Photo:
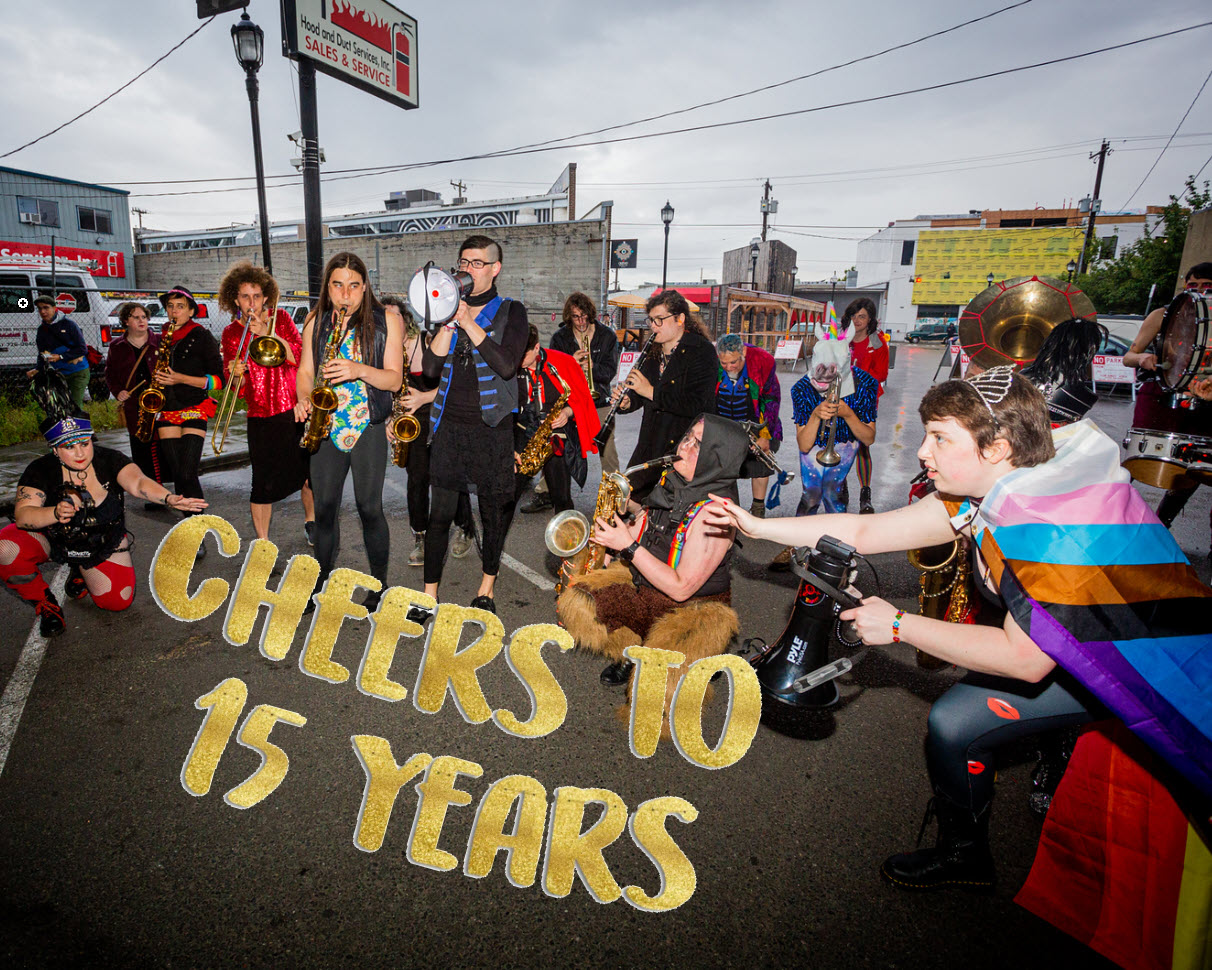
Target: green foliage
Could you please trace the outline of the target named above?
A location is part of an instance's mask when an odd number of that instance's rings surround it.
[[[26,395],[22,400],[9,402],[4,414],[4,421],[0,423],[0,448],[40,439],[41,434],[39,426],[44,414]],[[103,402],[89,402],[85,405],[94,429],[99,431],[120,427],[118,406],[115,401],[110,400]]]
[[[1208,206],[1212,199],[1207,180],[1200,189],[1192,175],[1185,180],[1183,198],[1173,195],[1163,211],[1160,231],[1151,232],[1146,228],[1145,237],[1123,250],[1113,262],[1097,262],[1098,242],[1094,240],[1086,256],[1088,271],[1073,280],[1090,297],[1099,313],[1141,314],[1145,311],[1151,286],[1158,285],[1152,306],[1165,305],[1183,269],[1180,264],[1191,212]]]

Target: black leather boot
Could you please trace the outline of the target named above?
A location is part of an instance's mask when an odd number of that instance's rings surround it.
[[[884,880],[903,890],[931,890],[949,887],[956,887],[974,891],[987,891],[995,885],[995,870],[988,844],[988,809],[975,819],[970,809],[956,805],[939,794],[929,803],[918,840],[919,844],[932,815],[938,819],[938,835],[935,847],[891,856],[881,867],[880,873]]]

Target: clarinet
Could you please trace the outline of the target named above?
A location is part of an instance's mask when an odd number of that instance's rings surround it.
[[[627,392],[623,392],[611,407],[601,424],[601,428],[598,434],[593,438],[593,443],[600,454],[612,432],[618,410]],[[641,350],[632,369],[637,369],[642,366],[653,343],[655,332],[651,332]]]

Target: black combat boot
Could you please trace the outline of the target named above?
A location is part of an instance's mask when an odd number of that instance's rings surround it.
[[[891,856],[881,865],[880,874],[885,880],[901,889],[912,890],[931,890],[957,886],[974,892],[992,889],[995,883],[995,870],[988,843],[988,808],[978,817],[974,817],[971,810],[957,805],[940,795],[936,795],[929,803],[918,840],[919,844],[932,815],[938,819],[938,835],[935,847]]]

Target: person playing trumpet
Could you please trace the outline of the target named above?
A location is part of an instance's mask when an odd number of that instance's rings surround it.
[[[245,260],[231,267],[219,285],[218,300],[220,307],[233,315],[233,321],[222,332],[221,347],[230,393],[238,393],[247,403],[247,440],[252,472],[250,507],[253,526],[258,538],[268,538],[273,504],[301,491],[307,539],[311,543],[314,529],[314,503],[308,480],[308,453],[298,446],[303,426],[295,417],[297,371],[302,352],[302,339],[288,313],[279,307],[273,319],[273,334],[280,342],[286,358],[277,366],[265,366],[248,350],[253,342],[270,334],[270,315],[277,306],[280,291],[276,280],[265,269]]]

